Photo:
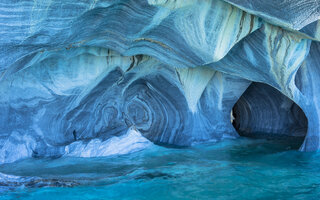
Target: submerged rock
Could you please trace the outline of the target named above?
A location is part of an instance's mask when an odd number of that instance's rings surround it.
[[[71,187],[75,186],[80,185],[80,184],[74,181],[59,179],[52,179],[36,177],[28,177],[11,175],[0,173],[0,193],[5,192],[12,190],[15,190],[20,187],[21,188],[31,188],[52,187]]]
[[[319,4],[314,1],[258,1],[214,0],[202,1],[122,0],[112,1],[106,0],[90,1],[27,1],[22,2],[2,2],[0,12],[0,58],[0,163],[13,162],[27,157],[102,156],[129,153],[147,146],[148,142],[137,133],[157,144],[188,146],[194,143],[238,137],[237,131],[251,128],[248,132],[260,131],[306,137],[300,149],[306,151],[316,151],[320,149],[320,132],[318,100],[319,60]],[[241,115],[231,112],[235,104],[245,99],[251,102],[244,107],[239,107]],[[251,109],[254,105],[263,112],[262,106],[271,104],[270,111],[260,115]],[[249,89],[257,86],[257,81],[266,84],[274,89],[259,88]],[[269,118],[279,119],[279,123],[273,123]],[[133,131],[129,127],[136,127],[137,132]]]

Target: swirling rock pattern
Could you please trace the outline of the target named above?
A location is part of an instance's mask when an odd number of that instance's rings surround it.
[[[144,137],[157,144],[187,146],[200,142],[239,136],[231,123],[232,119],[240,131],[248,130],[252,133],[261,131],[272,134],[283,134],[306,137],[300,149],[304,151],[320,150],[319,97],[318,87],[320,58],[319,35],[319,1],[264,1],[210,0],[206,1],[192,0],[185,1],[143,0],[115,0],[78,1],[70,0],[30,1],[17,2],[9,0],[0,2],[0,58],[0,163],[9,162],[28,157],[87,156],[111,155],[115,152],[121,153],[148,146],[148,142],[138,145],[139,141],[145,141]],[[128,151],[113,151],[111,143],[116,137],[118,141],[133,140],[120,147]],[[125,137],[129,130],[136,130],[136,137]],[[271,108],[262,114],[252,107],[259,109]],[[261,123],[271,117],[278,122]],[[102,153],[97,152],[98,147],[108,149]]]
[[[280,137],[284,135],[299,137],[304,137],[308,126],[308,121],[300,107],[287,97],[281,94],[280,92],[268,85],[260,83],[252,83],[250,86],[240,98],[237,102],[233,109],[234,122],[233,123],[236,129],[239,130],[240,134],[250,136],[258,136],[258,134],[276,136]]]
[[[319,20],[320,14],[320,7],[319,1],[307,0],[302,1],[298,0],[285,0],[281,1],[273,0],[264,0],[260,1],[248,0],[225,0],[228,2],[248,12],[256,15],[271,23],[288,28],[296,30],[299,30],[310,24],[315,21]]]

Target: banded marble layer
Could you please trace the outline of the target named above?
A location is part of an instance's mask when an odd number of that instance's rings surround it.
[[[146,148],[153,144],[187,146],[200,142],[217,141],[227,138],[237,138],[239,134],[254,135],[259,132],[272,136],[279,135],[286,137],[305,137],[300,151],[316,151],[320,149],[319,98],[318,84],[320,63],[319,30],[319,1],[287,1],[188,0],[130,0],[62,1],[7,1],[1,0],[0,5],[0,111],[0,164],[30,157],[48,157],[71,156],[93,157],[128,153]]]

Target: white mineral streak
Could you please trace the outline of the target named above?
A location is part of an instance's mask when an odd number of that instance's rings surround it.
[[[285,92],[292,98],[291,90],[287,88],[292,78],[294,78],[293,74],[297,71],[306,57],[308,53],[309,48],[309,44],[308,40],[301,38],[300,36],[290,32],[285,31],[281,28],[269,24],[265,24],[264,32],[265,36],[264,44],[266,48],[268,55],[268,59],[266,59],[270,61],[270,74],[274,75],[274,80],[280,85],[283,92]]]
[[[199,54],[208,55],[205,59],[209,62],[215,62],[223,58],[234,45],[244,37],[260,27],[259,19],[258,18],[246,13],[235,7],[222,1],[216,1],[201,1],[196,6],[192,6],[192,9],[185,9],[180,15],[175,18],[175,25],[184,39],[191,48],[196,49],[197,52],[202,52]]]
[[[100,139],[95,139],[91,140],[87,143],[80,141],[74,142],[69,145],[65,146],[65,156],[82,157],[97,157],[106,156],[119,155],[131,153],[142,150],[153,144],[140,134],[135,128],[131,127],[126,134],[118,137],[115,136],[105,141],[101,141]]]
[[[10,134],[10,135],[3,143],[1,146],[0,151],[0,163],[8,163],[13,162],[20,159],[24,159],[30,157],[31,157],[32,153],[33,153],[32,148],[33,150],[36,145],[36,140],[32,137],[30,135],[24,134],[20,134],[19,132],[15,131]]]
[[[201,67],[198,67],[194,68],[178,68],[176,69],[180,79],[183,89],[184,89],[185,97],[188,103],[189,108],[193,113],[197,111],[197,104],[202,94],[213,75],[214,75],[215,71],[209,68]]]
[[[263,123],[252,124],[254,120],[243,120],[242,126],[253,127],[257,130],[273,131],[277,130],[290,131],[294,135],[295,130],[285,124],[299,124],[302,118],[296,107],[291,108],[293,102],[300,106],[308,119],[308,132],[301,150],[315,151],[320,149],[319,99],[320,61],[320,45],[315,41],[320,39],[319,16],[319,2],[311,0],[271,0],[265,1],[245,0],[148,0],[86,1],[30,0],[20,1],[6,0],[0,4],[0,163],[5,163],[31,157],[80,156],[84,157],[117,155],[132,152],[149,146],[150,142],[186,146],[200,142],[238,136],[230,121],[230,111],[245,93],[243,115]],[[256,104],[266,109],[264,116],[254,110]],[[257,82],[267,84],[258,86],[250,92],[247,88]],[[239,113],[233,112],[234,122],[238,122]],[[281,118],[269,117],[282,112]],[[282,119],[291,119],[290,123],[285,123]],[[283,103],[284,96],[291,98]]]

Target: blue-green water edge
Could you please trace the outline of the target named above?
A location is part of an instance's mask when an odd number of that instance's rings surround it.
[[[0,199],[135,199],[320,199],[320,154],[300,152],[293,150],[297,145],[295,141],[240,138],[236,140],[228,140],[214,144],[210,143],[198,145],[190,148],[177,149],[154,146],[142,151],[122,156],[99,158],[70,158],[25,160],[20,162],[0,166],[1,173],[23,176],[33,176],[65,182],[72,181],[74,186],[66,187],[56,185],[41,187],[21,186],[7,190],[2,189]]]

